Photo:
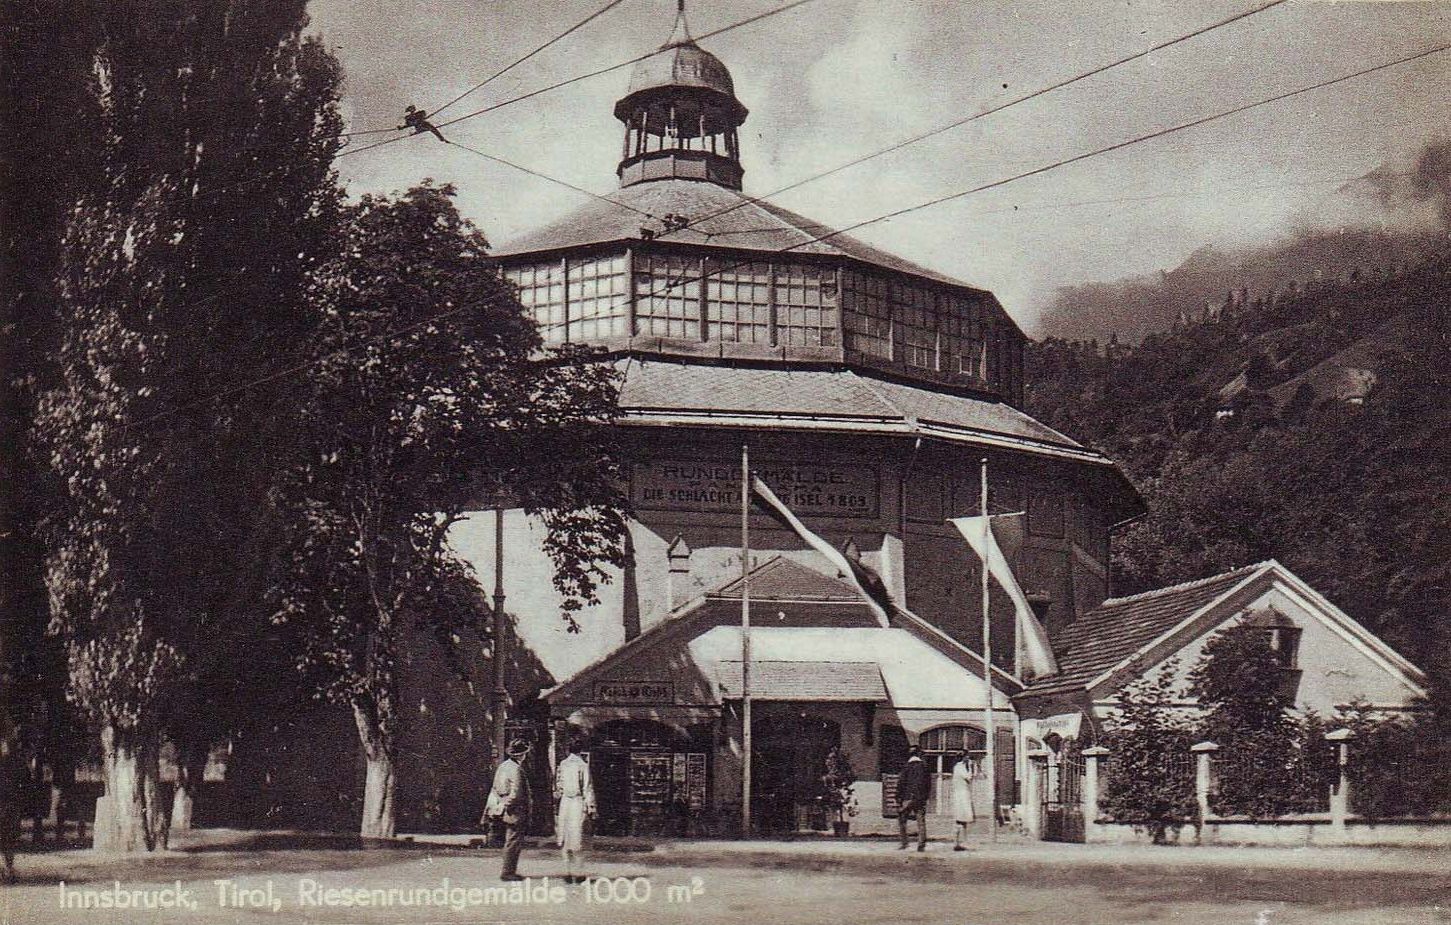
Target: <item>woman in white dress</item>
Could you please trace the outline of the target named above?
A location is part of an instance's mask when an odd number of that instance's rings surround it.
[[[967,756],[964,752],[958,754],[952,769],[950,785],[951,807],[955,824],[955,840],[954,851],[967,851],[963,841],[967,825],[976,820],[972,804],[971,779],[971,767]]]
[[[588,765],[578,753],[579,745],[571,740],[566,747],[566,756],[559,764],[555,780],[555,796],[558,802],[556,817],[556,836],[565,864],[565,883],[582,882],[583,877],[577,873],[577,864],[583,849],[585,821],[596,814],[595,797]]]

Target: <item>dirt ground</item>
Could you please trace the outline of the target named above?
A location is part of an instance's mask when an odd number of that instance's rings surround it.
[[[522,892],[499,892],[497,852],[443,844],[360,848],[350,839],[250,835],[197,840],[165,854],[109,859],[78,850],[20,856],[20,883],[0,888],[0,925],[88,922],[123,923],[327,923],[333,925],[528,923],[854,923],[954,923],[958,925],[1094,925],[1116,923],[1185,923],[1189,925],[1316,925],[1320,923],[1451,924],[1451,852],[1342,849],[1119,848],[1012,842],[954,853],[948,844],[932,843],[927,853],[898,852],[891,842],[602,844],[585,869],[603,884],[565,886],[558,854],[542,845],[526,852],[521,872],[532,877]],[[100,908],[124,893],[131,909]],[[183,900],[178,908],[149,908],[150,903]]]

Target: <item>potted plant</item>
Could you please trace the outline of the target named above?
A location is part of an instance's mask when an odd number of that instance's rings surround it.
[[[858,807],[853,794],[855,774],[846,756],[837,748],[832,748],[827,757],[825,772],[821,779],[823,794],[821,799],[825,808],[836,816],[832,824],[834,836],[843,837],[849,833],[849,818],[857,815]]]

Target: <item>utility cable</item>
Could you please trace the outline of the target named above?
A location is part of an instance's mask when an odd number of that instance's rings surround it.
[[[679,286],[705,282],[710,276],[740,268],[774,254],[784,254],[843,235],[851,231],[995,188],[1145,142],[1213,122],[1237,114],[1432,56],[1451,49],[1451,44],[1446,44],[1232,108],[1070,157],[1002,179],[882,214],[774,251],[763,251],[735,264],[690,278],[672,281],[662,288],[635,295],[635,300],[666,294]],[[176,413],[203,405],[307,369],[375,341],[400,336],[427,325],[436,323],[462,311],[464,307],[456,307],[407,327],[293,366],[151,416],[125,428],[130,429],[144,426]],[[562,325],[555,324],[538,328],[546,330]]]
[[[664,231],[657,237],[664,237],[675,231],[684,230],[744,207],[764,201],[894,152],[1037,98],[1155,53],[1284,4],[1289,0],[1275,0],[1265,5],[1243,12],[1106,64],[1088,70],[1066,79],[864,155],[759,196],[747,197],[736,203],[675,228]]]

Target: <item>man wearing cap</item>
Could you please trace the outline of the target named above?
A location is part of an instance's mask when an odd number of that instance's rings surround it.
[[[909,759],[897,782],[899,838],[899,849],[906,849],[908,844],[907,825],[909,818],[915,817],[917,825],[918,851],[923,852],[926,847],[926,804],[929,793],[929,782],[925,765],[918,747],[914,746],[910,751]]]
[[[495,773],[488,805],[504,828],[504,844],[501,873],[501,881],[518,881],[524,879],[516,872],[523,845],[523,831],[527,824],[531,800],[530,785],[523,768],[530,750],[529,742],[516,738],[507,748],[507,758],[500,764]]]

